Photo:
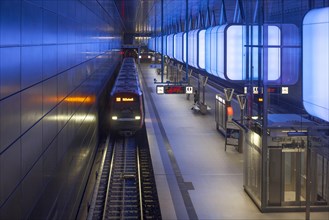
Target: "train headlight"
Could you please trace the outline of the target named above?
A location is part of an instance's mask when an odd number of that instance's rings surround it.
[[[112,116],[112,120],[117,120],[119,118],[116,116]]]
[[[140,120],[142,118],[139,116],[135,116],[135,120]]]

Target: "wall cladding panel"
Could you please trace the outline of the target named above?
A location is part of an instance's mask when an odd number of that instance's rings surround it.
[[[64,71],[68,69],[68,58],[69,60],[68,51],[68,45],[66,44],[59,44],[58,47],[58,67],[57,65],[58,71],[59,73]]]
[[[42,138],[42,144],[44,149],[47,148],[52,141],[58,137],[56,137],[58,130],[58,125],[57,123],[58,119],[57,114],[57,110],[56,108],[53,110],[44,117],[42,121],[43,125],[42,131],[43,129]]]
[[[34,207],[35,203],[40,195],[40,191],[44,188],[43,181],[42,168],[43,162],[42,160],[38,160],[36,164],[34,166],[26,176],[21,184],[22,186],[22,215],[25,216],[29,216]]]
[[[58,84],[57,83],[57,77],[54,77],[47,80],[42,83],[42,94],[43,98],[42,102],[43,106],[42,111],[43,109],[43,115],[47,114],[50,110],[54,108],[55,104],[56,105],[58,100],[57,93]]]
[[[34,84],[39,83],[42,79],[42,47],[40,46],[29,46],[25,47],[21,47],[21,89],[24,89]]]
[[[11,0],[1,0],[0,9],[0,46],[7,46],[20,45],[21,41],[21,35],[20,31],[21,25],[21,1]]]
[[[58,54],[57,49],[58,51],[57,45],[51,45],[47,46],[43,46],[42,49],[42,71],[43,79],[46,79],[53,76],[57,74],[58,70],[57,71]]]
[[[20,61],[21,55],[20,57],[21,50],[20,52],[20,47],[8,47],[6,48],[0,48],[0,99],[8,96],[13,94],[14,93],[19,92],[21,86],[20,77]]]
[[[22,193],[21,184],[13,193],[6,201],[2,206],[1,204],[0,213],[0,219],[4,219],[5,220],[9,219],[12,220],[16,220],[23,219],[22,208]],[[1,160],[1,155],[0,158]]]
[[[22,2],[22,24],[21,28],[22,44],[25,45],[38,45],[42,44],[42,8],[27,2],[23,1]]]
[[[57,140],[59,139],[54,139],[54,141],[50,143],[50,145],[45,149],[45,153],[43,157],[43,171],[42,169],[43,175],[43,182],[46,184],[54,179],[56,172],[56,168],[57,160],[58,160],[57,156],[58,146],[57,148],[58,143]]]
[[[34,86],[21,92],[21,127],[22,133],[31,128],[42,116],[42,84],[38,84]]]
[[[1,120],[0,127],[0,154],[4,153],[3,151],[7,149],[20,135],[21,131],[20,120],[21,122],[21,105],[20,103],[21,99],[20,94],[16,94],[0,102],[0,122]]]
[[[9,195],[17,186],[22,177],[21,174],[21,161],[18,159],[21,158],[21,146],[19,141],[14,143],[10,149],[6,151],[2,156],[1,154],[0,163],[0,204],[4,203],[5,198],[8,198]]]
[[[34,169],[35,164],[39,159],[43,152],[42,147],[42,124],[38,123],[38,124],[34,126],[27,132],[22,136],[21,141],[21,145],[22,151],[21,149],[22,170],[22,174],[23,176],[27,175],[28,177],[28,172],[29,172]]]
[[[58,5],[57,1],[51,0],[43,0],[43,5],[44,9],[48,10],[57,14],[57,11]]]
[[[58,20],[57,14],[56,14],[53,12],[45,10],[43,10],[43,15],[42,13],[43,19],[43,26],[42,31],[43,29],[43,36],[42,34],[43,40],[43,44],[56,44],[57,42],[57,24],[58,26],[57,18]]]

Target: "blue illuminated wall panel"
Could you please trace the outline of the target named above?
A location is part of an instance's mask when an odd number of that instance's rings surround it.
[[[93,1],[68,0],[36,1],[1,0],[0,7],[0,190],[0,219],[44,219],[49,218],[72,219],[71,212],[75,212],[82,196],[80,189],[84,187],[93,156],[96,151],[98,135],[97,97],[101,89],[109,79],[120,59],[118,51],[121,47],[120,24],[120,17],[114,13],[112,17],[107,16],[97,2]],[[50,214],[56,212],[56,217]],[[107,4],[114,4],[112,0]]]
[[[303,22],[303,103],[305,108],[308,113],[329,122],[329,44],[329,7],[325,8],[312,10],[305,15]]]

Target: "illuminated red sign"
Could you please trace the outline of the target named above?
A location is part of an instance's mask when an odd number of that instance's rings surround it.
[[[270,88],[272,87],[268,88],[267,89],[268,93],[277,93],[278,91],[278,89],[276,88],[272,88],[274,87]]]
[[[185,94],[185,86],[173,85],[167,85],[165,86],[164,87],[164,93],[167,94]]]

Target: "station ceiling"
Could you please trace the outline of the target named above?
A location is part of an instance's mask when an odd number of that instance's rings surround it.
[[[255,10],[260,7],[261,1],[264,5],[263,11],[266,16],[267,22],[281,22],[300,23],[305,13],[312,8],[318,7],[322,7],[329,4],[329,0],[241,0],[96,0],[107,12],[110,17],[114,15],[123,28],[123,32],[135,34],[149,34],[160,33],[162,24],[164,30],[168,31],[178,32],[185,28],[186,17],[190,28],[199,28],[196,26],[207,26],[206,22],[209,24],[212,20],[216,23],[220,22],[221,17],[224,5],[227,22],[233,22],[237,14],[242,15],[237,9],[243,8],[243,14],[251,20],[255,15]],[[161,16],[163,10],[163,17]]]
[[[162,4],[163,6],[163,27],[167,28],[170,26],[179,26],[185,24],[186,16],[186,5],[188,8],[188,17],[196,19],[199,13],[205,15],[208,7],[212,11],[216,11],[220,9],[222,0],[162,0],[114,0],[125,27],[125,31],[129,33],[152,33],[156,30],[159,31],[161,27],[161,18]],[[236,4],[236,0],[226,0],[225,4],[231,6]]]

